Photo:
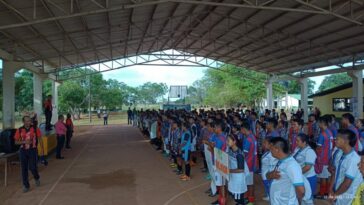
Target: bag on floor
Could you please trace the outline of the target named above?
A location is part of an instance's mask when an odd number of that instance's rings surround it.
[[[17,151],[18,151],[20,146],[16,145],[15,146],[15,141],[14,137],[16,132],[16,129],[7,129],[3,131],[2,131],[0,135],[0,152],[9,153],[13,153]]]

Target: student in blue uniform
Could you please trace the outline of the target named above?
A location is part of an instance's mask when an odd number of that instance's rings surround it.
[[[245,136],[243,142],[243,150],[249,169],[250,174],[247,177],[246,182],[248,186],[248,193],[246,194],[249,202],[253,204],[255,200],[254,187],[254,173],[257,169],[258,164],[257,149],[257,142],[255,137],[249,129],[250,129],[250,127],[247,121],[244,121],[241,126],[241,131],[244,136]]]
[[[272,180],[270,191],[270,205],[296,205],[300,204],[305,194],[304,179],[300,165],[296,161],[289,153],[289,148],[288,144],[286,140],[280,137],[276,137],[271,139],[271,144],[270,149],[273,157],[278,159],[277,163],[272,171],[266,174],[268,180]]]
[[[229,135],[228,138],[227,143],[229,147],[230,148],[228,153],[229,155],[229,170],[230,168],[228,187],[228,191],[232,194],[237,205],[244,205],[245,203],[244,198],[244,194],[247,190],[246,179],[245,173],[248,168],[244,159],[244,156],[241,150],[237,145],[238,142],[236,137],[232,135]]]
[[[207,162],[206,162],[204,150],[204,145],[203,141],[205,141],[207,140],[209,136],[209,132],[207,126],[207,120],[201,120],[200,122],[200,126],[201,128],[199,134],[198,140],[198,144],[201,155],[203,159],[203,163],[204,165],[202,169],[201,167],[202,172],[208,172]]]
[[[364,153],[364,128],[363,124],[364,124],[362,119],[358,119],[355,121],[355,125],[358,130],[359,134],[359,140],[362,150],[363,151],[359,152],[362,156]]]
[[[197,162],[196,150],[197,142],[197,127],[195,123],[195,119],[192,117],[189,118],[190,128],[190,132],[192,136],[191,139],[191,160],[191,165],[194,166]]]
[[[350,113],[346,113],[342,115],[341,123],[342,127],[342,128],[351,130],[351,131],[355,133],[357,139],[354,149],[355,147],[355,151],[361,151],[360,147],[361,148],[363,147],[359,146],[359,134],[358,129],[354,126],[355,120],[354,116]]]
[[[307,179],[310,185],[312,193],[311,200],[313,197],[313,195],[316,191],[317,181],[317,177],[314,168],[317,156],[314,150],[309,145],[309,138],[306,134],[302,133],[297,136],[297,147],[293,154],[293,158],[298,162],[302,169],[302,172]]]
[[[227,151],[226,137],[224,131],[223,133],[224,127],[223,122],[219,121],[215,123],[215,137],[212,142],[213,146],[216,148],[221,150],[225,152]],[[216,201],[211,204],[225,204],[226,200],[226,196],[225,181],[222,176],[219,172],[215,171],[215,181],[217,188],[218,186],[219,199]]]
[[[280,136],[277,130],[277,126],[278,124],[277,120],[273,118],[269,118],[267,121],[266,127],[267,129],[266,137],[272,138],[277,137],[279,137]]]
[[[318,122],[320,130],[320,133],[317,140],[317,149],[316,147],[317,155],[317,162],[315,163],[318,163],[322,166],[322,170],[317,170],[317,177],[319,178],[320,184],[319,196],[316,197],[319,198],[324,198],[328,195],[329,191],[329,183],[330,173],[328,167],[329,169],[329,161],[331,156],[333,143],[333,136],[329,128],[328,127],[328,117],[324,116],[319,118]]]
[[[171,164],[172,169],[177,167],[177,174],[182,174],[182,168],[178,162],[179,155],[178,150],[179,152],[180,139],[181,135],[180,134],[180,122],[176,119],[174,119],[172,124],[171,137],[171,153],[173,161],[173,164]]]
[[[183,122],[185,123],[182,123],[182,132],[180,148],[180,153],[182,161],[185,166],[185,174],[180,177],[182,181],[188,181],[192,178],[190,178],[191,167],[189,161],[190,161],[191,149],[191,133],[188,129],[189,125],[187,122]]]
[[[340,129],[337,136],[336,145],[339,148],[343,151],[343,155],[341,156],[335,171],[335,177],[332,191],[331,189],[329,197],[331,201],[335,202],[335,205],[347,205],[351,204],[354,198],[356,191],[362,182],[363,181],[363,177],[358,169],[358,165],[360,161],[360,157],[355,150],[355,146],[357,142],[357,138],[355,133],[350,130],[346,129]]]

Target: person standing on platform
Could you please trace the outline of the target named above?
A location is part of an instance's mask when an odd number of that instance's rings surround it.
[[[44,110],[46,121],[46,131],[50,131],[52,129],[51,126],[51,122],[53,109],[52,102],[52,95],[48,95],[46,101],[44,103]]]
[[[64,159],[64,158],[61,154],[62,149],[63,149],[65,141],[65,137],[67,130],[66,126],[64,122],[64,116],[59,114],[57,123],[55,125],[56,132],[57,138],[56,156],[56,159]]]
[[[40,177],[37,168],[37,142],[43,143],[36,138],[41,138],[41,133],[40,129],[32,126],[32,122],[30,116],[23,116],[23,126],[18,129],[15,134],[14,138],[15,144],[20,145],[19,156],[20,161],[21,165],[21,169],[23,188],[24,193],[28,192],[30,187],[28,176],[28,170],[30,170],[35,180],[36,186],[40,186]]]
[[[71,147],[70,145],[71,139],[73,135],[74,130],[74,126],[71,118],[71,114],[69,113],[67,114],[66,125],[67,129],[66,138],[66,149],[70,149]]]

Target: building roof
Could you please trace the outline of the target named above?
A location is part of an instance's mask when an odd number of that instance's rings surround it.
[[[13,56],[15,61],[32,62],[45,72],[58,71],[67,68],[99,63],[130,56],[172,49],[270,74],[283,74],[309,71],[315,68],[334,65],[340,65],[345,62],[364,59],[363,19],[364,3],[360,0],[302,1],[304,0],[263,0],[259,1],[247,0],[240,1],[232,0],[92,0],[40,0],[36,1],[22,0],[13,1],[7,0],[0,0],[0,48]]]
[[[333,88],[325,90],[321,92],[319,92],[309,96],[309,98],[317,97],[326,95],[336,92],[346,89],[351,88],[352,86],[352,82],[344,84],[343,84]],[[364,78],[363,80],[363,85],[364,83]]]

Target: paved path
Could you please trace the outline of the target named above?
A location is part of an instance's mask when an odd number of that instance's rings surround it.
[[[188,205],[197,204],[206,205],[215,200],[203,193],[209,186],[208,182],[204,180],[204,174],[200,172],[200,164],[192,168],[192,180],[188,182],[181,182],[169,166],[169,161],[153,148],[150,144],[139,132],[136,128],[124,125],[115,126],[99,126],[89,127],[87,131],[74,137],[72,150],[64,151],[65,160],[55,160],[53,155],[47,168],[41,167],[41,178],[42,186],[38,188],[32,186],[30,192],[25,194],[22,193],[18,174],[13,173],[13,182],[8,189],[15,191],[6,195],[5,200],[0,200],[0,204],[13,205],[23,204],[32,205],[81,205],[85,204],[92,205],[107,205],[111,204],[124,205]],[[260,199],[262,187],[258,182],[257,191]],[[267,205],[267,203],[259,201],[255,204]]]

